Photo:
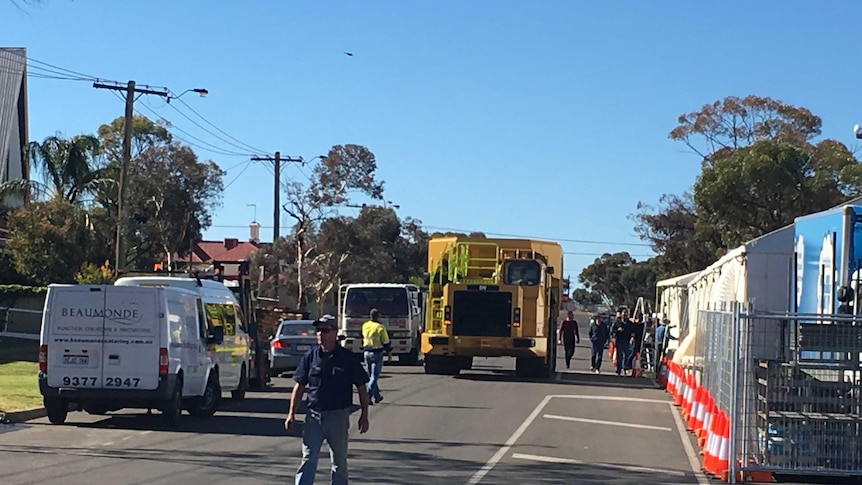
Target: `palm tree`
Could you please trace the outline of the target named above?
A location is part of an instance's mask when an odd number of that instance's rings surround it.
[[[116,184],[114,180],[104,177],[102,170],[93,168],[93,159],[99,154],[100,144],[97,138],[87,135],[79,135],[67,140],[58,136],[49,136],[42,142],[30,142],[26,148],[26,155],[34,168],[41,173],[43,182],[32,180],[20,180],[10,181],[0,185],[0,200],[9,195],[25,195],[29,193],[36,200],[62,199],[72,203],[81,203],[83,195],[96,192],[100,188]]]

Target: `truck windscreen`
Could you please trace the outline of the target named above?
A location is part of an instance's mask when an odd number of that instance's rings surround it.
[[[349,288],[346,293],[345,314],[350,317],[367,317],[371,309],[377,308],[381,317],[405,317],[409,315],[408,296],[405,288],[368,287],[366,288]]]

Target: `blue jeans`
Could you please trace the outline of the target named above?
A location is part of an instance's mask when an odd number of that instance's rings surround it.
[[[383,364],[383,352],[374,352],[366,351],[364,354],[364,359],[368,370],[369,380],[367,387],[369,398],[378,401],[382,398],[379,388],[378,382],[381,372]]]
[[[618,373],[621,373],[624,369],[625,364],[629,364],[629,355],[632,349],[628,339],[624,340],[618,340],[616,343],[616,368]],[[631,369],[630,365],[629,367],[625,367],[625,369]]]
[[[339,410],[316,412],[308,409],[303,429],[302,444],[302,461],[295,477],[295,485],[312,485],[318,464],[321,446],[325,439],[330,448],[331,468],[331,485],[343,485],[348,484],[348,477],[347,460],[350,410],[346,408]]]
[[[600,369],[602,363],[603,355],[605,350],[604,343],[598,342],[591,342],[591,368],[596,369]]]

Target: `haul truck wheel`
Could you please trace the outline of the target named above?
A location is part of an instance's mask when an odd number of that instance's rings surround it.
[[[543,358],[530,357],[528,358],[516,358],[516,366],[515,373],[517,377],[530,378],[537,378],[535,377],[544,378],[547,374],[547,367]]]
[[[427,374],[446,375],[458,375],[463,365],[463,360],[459,357],[451,356],[429,355],[425,355],[424,363],[425,373]]]
[[[418,357],[419,353],[417,348],[413,348],[409,353],[405,354],[399,354],[399,363],[406,365],[416,365],[418,362]]]
[[[44,398],[43,403],[46,410],[46,413],[50,423],[58,425],[60,424],[64,424],[66,420],[68,412],[68,403],[62,399],[54,398]]]

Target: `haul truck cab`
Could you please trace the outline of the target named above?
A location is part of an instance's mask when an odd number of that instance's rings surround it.
[[[428,261],[428,284],[425,331],[420,335],[426,374],[454,374],[471,367],[473,356],[491,357],[510,356],[516,358],[516,375],[524,377],[547,377],[556,372],[556,322],[562,286],[562,247],[555,242],[521,239],[498,239],[451,237],[440,237],[429,240]]]

